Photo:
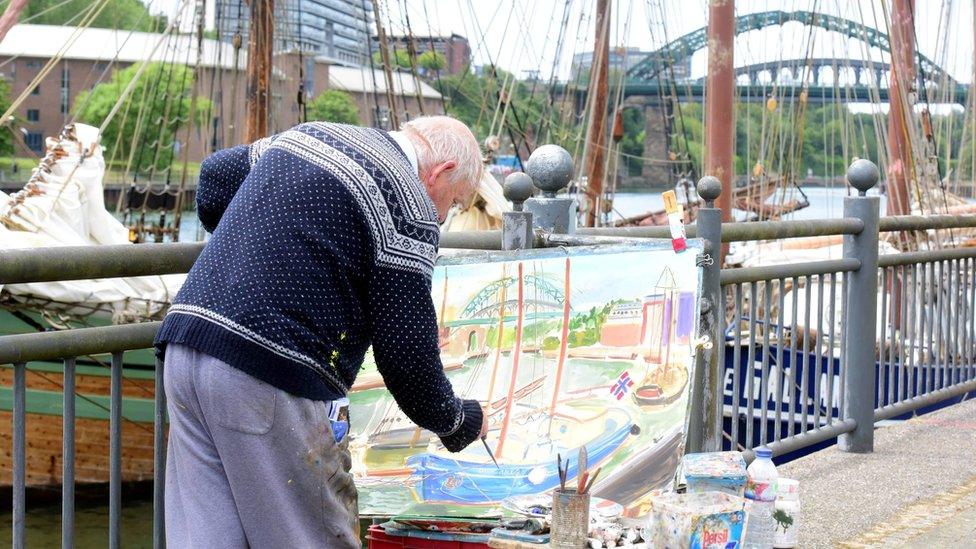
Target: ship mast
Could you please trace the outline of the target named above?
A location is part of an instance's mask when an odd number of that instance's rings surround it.
[[[722,222],[731,221],[733,189],[733,169],[734,99],[735,95],[733,61],[735,26],[735,0],[710,0],[707,33],[708,55],[708,70],[705,103],[705,142],[704,173],[720,179],[723,190],[717,201],[717,207],[722,210]]]
[[[587,217],[587,226],[595,227],[599,218],[599,211],[603,190],[603,180],[605,176],[606,138],[606,121],[608,101],[609,29],[610,9],[610,0],[598,0],[595,23],[595,42],[590,74],[589,94],[592,98],[588,127],[587,146],[583,148],[591,152],[585,155],[588,194],[590,201],[590,207]]]
[[[888,198],[886,208],[886,215],[906,215],[910,213],[908,188],[910,176],[913,172],[913,159],[908,127],[911,88],[914,80],[914,0],[893,0],[891,20],[891,72],[888,125],[888,142],[891,159],[888,170]]]
[[[382,22],[379,0],[373,0],[372,4],[382,60],[387,87],[386,91],[387,99],[390,115],[390,128],[394,130],[399,129],[400,121],[398,112],[395,101],[395,92],[390,55],[389,43]]]
[[[250,0],[249,5],[250,9],[247,75],[245,134],[245,143],[251,143],[268,135],[268,130],[270,99],[270,89],[274,27],[274,0]]]

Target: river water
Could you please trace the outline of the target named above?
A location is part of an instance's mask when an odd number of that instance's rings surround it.
[[[127,548],[152,547],[152,502],[144,497],[126,499],[124,494],[122,525],[122,543]],[[108,512],[107,494],[102,503],[98,501],[79,504],[76,514],[76,547],[83,548],[105,547],[108,543]],[[51,547],[60,544],[60,505],[45,505],[30,508],[27,513],[28,547]],[[811,206],[785,216],[785,219],[808,219],[841,217],[843,212],[843,199],[847,191],[843,188],[809,187],[803,189],[809,200]],[[648,193],[619,193],[615,201],[615,210],[623,217],[633,216],[651,210],[660,210],[663,206],[660,192]],[[196,241],[204,238],[204,232],[194,211],[184,214],[180,235],[182,241]],[[0,544],[9,545],[12,537],[11,522],[11,512],[0,513]],[[882,195],[882,212],[885,199]]]

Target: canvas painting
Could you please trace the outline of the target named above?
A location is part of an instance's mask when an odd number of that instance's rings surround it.
[[[578,475],[575,458],[585,445],[591,469],[603,468],[592,489],[593,495],[636,510],[652,489],[663,486],[672,479],[681,453],[692,369],[700,280],[696,260],[702,249],[693,242],[689,250],[676,255],[666,243],[537,250],[517,254],[482,253],[442,256],[433,274],[432,295],[438,312],[442,363],[456,391],[465,398],[478,399],[490,414],[487,442],[499,464],[496,468],[483,445],[477,442],[458,454],[446,451],[434,434],[418,428],[401,412],[383,384],[370,355],[350,395],[351,447],[362,515],[392,515],[421,508],[443,514],[487,512],[513,497],[543,494],[558,486],[557,454],[569,459],[569,479]]]

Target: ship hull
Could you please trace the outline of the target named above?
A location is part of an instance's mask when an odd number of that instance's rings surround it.
[[[26,484],[28,488],[53,488],[62,485],[63,457],[63,394],[62,389],[63,377],[61,363],[30,363],[26,375]],[[76,367],[75,478],[78,485],[109,483],[110,474],[109,450],[110,444],[110,385],[109,368],[100,365],[79,363]],[[153,371],[127,367],[123,372],[122,435],[121,469],[123,482],[151,481],[153,477],[154,417],[154,388]],[[0,369],[0,439],[8,450],[0,453],[0,486],[9,487],[12,483],[12,425],[13,369],[7,365]]]

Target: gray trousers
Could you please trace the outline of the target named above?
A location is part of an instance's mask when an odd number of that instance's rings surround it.
[[[328,403],[296,397],[262,382],[210,356],[179,344],[166,346],[164,381],[170,423],[165,485],[165,521],[167,545],[172,548],[259,547],[303,548],[361,547],[358,534],[357,494],[350,471],[351,461],[347,437],[339,444],[335,443],[328,415]]]

